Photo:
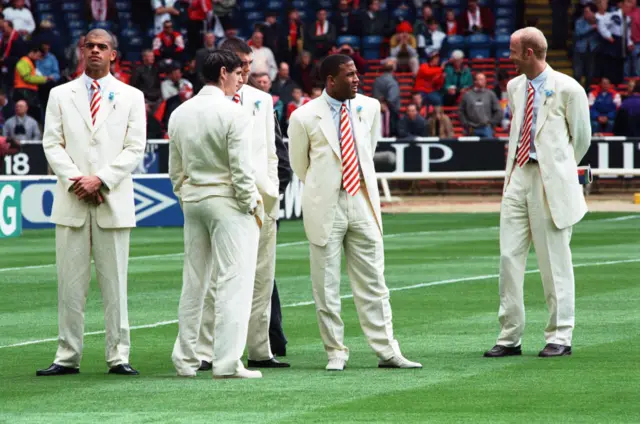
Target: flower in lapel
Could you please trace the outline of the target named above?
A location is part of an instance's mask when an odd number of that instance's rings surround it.
[[[108,97],[109,101],[113,101],[115,97],[115,94],[112,90],[110,93],[109,91]]]
[[[359,105],[356,107],[356,111],[358,115],[359,120],[362,121],[361,113],[363,108],[361,107],[363,106]]]
[[[544,104],[546,105],[548,102],[550,98],[554,93],[554,91],[552,90],[547,90],[549,89],[545,90],[545,94],[546,96]]]
[[[257,100],[254,105],[253,115],[255,116],[256,114],[260,109],[260,105],[261,101],[259,100]]]

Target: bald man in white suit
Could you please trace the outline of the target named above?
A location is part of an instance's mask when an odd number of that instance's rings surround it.
[[[507,87],[509,106],[513,112],[500,221],[500,274],[499,281],[500,301],[499,318],[501,330],[495,346],[485,353],[485,357],[500,357],[522,355],[521,342],[525,321],[523,285],[526,261],[532,241],[535,248],[546,300],[550,316],[545,331],[546,344],[539,356],[550,357],[571,355],[575,311],[575,285],[570,245],[572,226],[579,222],[587,212],[583,191],[578,181],[577,166],[588,150],[591,140],[591,130],[588,100],[584,90],[574,79],[552,69],[546,62],[547,43],[543,34],[533,26],[514,32],[511,38],[511,57],[521,75],[510,81]]]
[[[340,294],[341,258],[343,246],[346,256],[348,273],[361,326],[371,347],[379,358],[379,368],[421,368],[421,364],[409,361],[402,356],[398,343],[394,338],[389,293],[384,277],[384,253],[379,195],[373,160],[379,136],[380,103],[376,100],[356,93],[359,81],[354,63],[350,57],[343,55],[331,55],[324,59],[321,66],[321,77],[327,84],[323,94],[295,111],[290,118],[289,133],[291,167],[304,184],[303,199],[303,217],[306,234],[310,244],[311,279],[320,332],[328,358],[327,371],[344,371],[350,353],[344,342],[344,324],[340,316],[341,304]]]

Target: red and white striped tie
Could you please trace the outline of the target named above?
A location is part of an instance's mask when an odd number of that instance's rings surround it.
[[[236,103],[238,104],[240,103],[240,99],[241,99],[239,94],[237,93],[235,93],[232,100]]]
[[[100,106],[101,99],[100,86],[97,80],[93,80],[92,85],[93,93],[90,106],[91,114],[92,121],[94,126],[95,126],[97,116]]]
[[[533,115],[534,89],[530,81],[528,88],[528,94],[525,112],[524,124],[523,126],[520,143],[517,148],[516,159],[518,166],[523,167],[527,162],[530,156],[531,131]]]
[[[352,196],[356,195],[360,188],[359,164],[355,149],[354,139],[352,134],[351,123],[347,111],[346,105],[343,103],[341,107],[340,130],[340,137],[342,161],[342,178],[344,190]]]

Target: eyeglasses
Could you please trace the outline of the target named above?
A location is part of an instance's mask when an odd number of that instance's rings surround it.
[[[108,45],[103,43],[96,43],[86,42],[84,45],[86,49],[90,50],[94,50],[92,49],[97,46],[99,50],[104,51],[108,49]]]

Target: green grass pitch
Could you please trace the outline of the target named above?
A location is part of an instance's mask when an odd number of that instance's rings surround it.
[[[35,370],[50,365],[56,348],[57,324],[57,294],[53,231],[26,231],[21,238],[0,240],[0,422],[86,423],[223,423],[513,423],[556,422],[569,423],[640,423],[640,215],[591,213],[575,228],[572,244],[576,278],[576,324],[573,357],[542,359],[535,356],[544,345],[543,330],[548,316],[533,250],[529,258],[525,285],[527,321],[522,358],[484,359],[482,353],[494,344],[497,333],[498,214],[441,214],[385,215],[386,276],[391,295],[396,335],[405,356],[423,363],[423,370],[381,370],[359,327],[345,273],[342,286],[346,341],[352,353],[348,369],[342,373],[324,372],[326,361],[312,304],[308,254],[301,222],[282,222],[278,239],[277,277],[282,303],[291,369],[264,371],[262,381],[217,381],[206,372],[191,380],[176,378],[170,357],[177,330],[176,321],[182,274],[182,228],[137,229],[133,231],[129,272],[129,308],[132,339],[131,364],[142,372],[139,377],[108,376],[104,358],[103,312],[97,283],[93,280],[87,305],[84,354],[80,375],[49,378],[35,378]]]

